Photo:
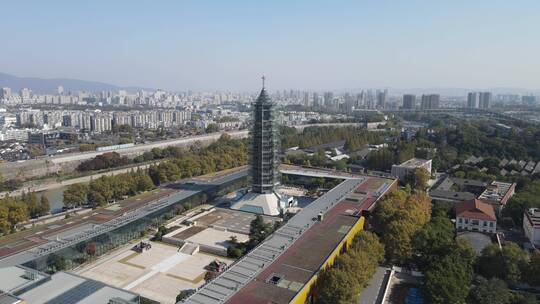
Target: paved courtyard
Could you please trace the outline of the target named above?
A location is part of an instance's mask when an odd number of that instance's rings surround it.
[[[205,272],[204,267],[214,260],[218,259],[230,265],[232,260],[203,253],[198,253],[191,255],[178,252],[179,248],[161,243],[150,242],[152,246],[150,250],[140,253],[131,250],[132,244],[124,247],[109,255],[105,256],[77,271],[77,274],[138,293],[143,296],[164,303],[174,303],[177,294],[183,289],[193,289],[203,284]]]

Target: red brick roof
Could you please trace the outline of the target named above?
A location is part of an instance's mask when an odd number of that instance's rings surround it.
[[[455,207],[456,211],[456,216],[459,217],[475,219],[492,221],[496,221],[496,218],[494,210],[492,206],[477,199],[474,200],[457,203]]]

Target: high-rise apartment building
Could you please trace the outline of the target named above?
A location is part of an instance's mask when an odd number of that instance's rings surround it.
[[[324,106],[332,108],[334,105],[334,96],[332,92],[325,92],[323,96],[324,100]]]
[[[437,109],[439,108],[440,96],[439,94],[423,94],[421,100],[421,109]]]
[[[478,108],[479,106],[479,93],[475,92],[469,92],[467,98],[467,108]]]
[[[481,92],[479,98],[479,107],[485,109],[486,109],[490,108],[491,104],[492,94],[491,92]]]
[[[380,109],[384,109],[386,108],[388,95],[388,90],[386,89],[382,91],[377,90],[376,94],[377,96],[377,107]]]
[[[491,103],[492,95],[490,92],[469,92],[467,98],[467,108],[480,108],[485,109],[489,108]]]
[[[415,109],[416,105],[416,96],[411,94],[406,94],[404,95],[403,96],[403,103],[402,108],[405,109]]]

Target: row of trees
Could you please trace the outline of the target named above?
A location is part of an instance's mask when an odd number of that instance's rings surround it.
[[[337,141],[345,140],[345,149],[348,151],[354,151],[366,144],[377,144],[383,142],[384,136],[378,132],[370,132],[363,128],[349,126],[347,127],[308,127],[299,132],[296,128],[282,127],[281,132],[281,142],[284,149],[297,146],[301,148],[305,148]]]
[[[337,258],[333,266],[325,270],[321,275],[317,284],[314,297],[316,303],[323,304],[335,303],[339,304],[354,303],[358,303],[358,296],[363,288],[367,286],[367,284],[375,272],[379,263],[383,261],[384,257],[384,247],[379,241],[378,237],[373,233],[366,231],[361,231],[355,238],[346,252]]]
[[[116,152],[110,152],[99,155],[92,159],[84,161],[78,165],[77,170],[81,172],[99,170],[118,167],[124,166],[131,163],[131,160],[125,156],[121,156]]]
[[[502,280],[509,284],[514,285],[524,282],[532,286],[540,286],[540,276],[537,275],[540,270],[540,251],[536,250],[531,256],[527,251],[521,249],[516,243],[510,243],[500,248],[496,245],[491,245],[485,248],[478,260],[477,267],[480,274],[488,279],[495,278]]]
[[[409,262],[413,254],[413,237],[425,224],[429,222],[431,215],[431,200],[425,192],[419,191],[414,193],[409,190],[395,190],[384,198],[377,206],[374,212],[372,223],[377,233],[382,237],[382,241],[386,249],[386,257],[387,261],[395,263],[402,264]]]
[[[24,194],[20,197],[7,197],[0,199],[0,234],[7,234],[14,231],[17,224],[32,218],[48,214],[50,210],[48,199],[44,196],[39,201],[34,193]]]
[[[136,195],[141,192],[153,189],[155,186],[147,172],[143,170],[111,176],[103,176],[86,184],[81,183],[68,186],[63,194],[63,202],[66,207],[74,207],[88,204],[93,207],[103,206],[113,201],[122,199],[128,196]]]
[[[64,203],[68,208],[88,204],[93,207],[102,206],[114,201],[152,189],[161,183],[175,181],[182,178],[201,175],[244,165],[247,161],[247,149],[245,140],[232,139],[227,135],[223,135],[219,140],[206,147],[195,145],[188,150],[175,147],[170,147],[163,149],[155,149],[142,155],[143,159],[151,159],[172,158],[157,165],[153,165],[147,170],[139,170],[113,176],[103,176],[86,184],[81,183],[70,185],[64,192]]]
[[[247,143],[245,140],[231,139],[229,135],[223,134],[219,140],[206,147],[197,146],[193,146],[187,151],[183,151],[175,158],[162,162],[158,165],[154,165],[149,168],[149,174],[153,181],[156,185],[194,176],[202,175],[240,166],[247,164]]]
[[[27,193],[23,192],[21,195],[20,199],[26,206],[29,218],[34,218],[46,215],[50,213],[50,205],[48,199],[44,194],[39,200],[34,192]]]
[[[367,160],[367,165],[369,169],[376,170],[389,171],[393,164],[399,164],[417,156],[416,146],[416,142],[399,141],[395,146],[391,147],[383,148],[372,152],[368,155]],[[420,157],[421,155],[417,155]]]

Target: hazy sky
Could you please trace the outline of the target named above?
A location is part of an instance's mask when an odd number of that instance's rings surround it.
[[[540,87],[540,1],[455,0],[395,1],[315,1],[232,1],[157,1],[117,0],[97,1],[11,0],[2,2],[0,22],[0,71],[21,76],[62,77],[101,81],[121,85],[132,85],[179,90],[188,89],[202,90],[209,89],[254,90],[260,86],[260,74],[266,74],[269,88],[330,89],[377,87],[414,88],[447,87],[486,88],[508,86],[536,89]]]

